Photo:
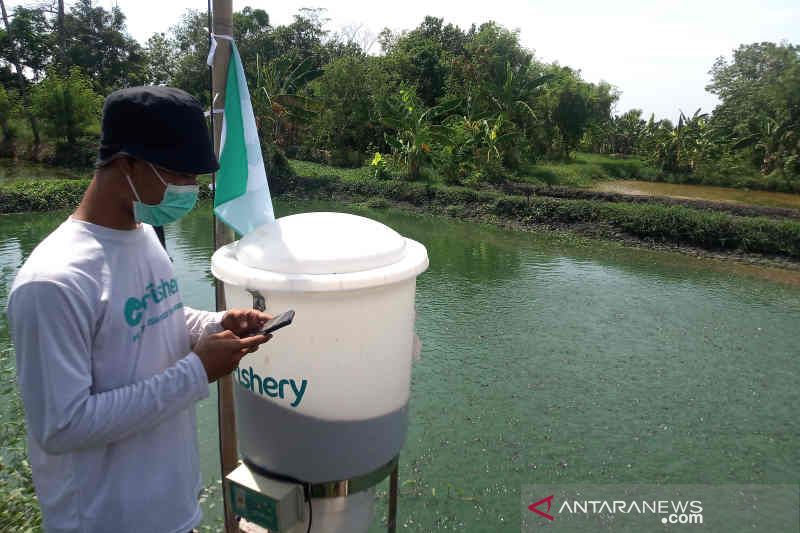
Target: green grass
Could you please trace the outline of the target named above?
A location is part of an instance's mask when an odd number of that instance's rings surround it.
[[[357,181],[372,178],[372,168],[365,166],[358,168],[340,168],[307,161],[295,160],[290,159],[289,162],[290,167],[297,176],[316,178],[317,177],[327,177],[334,176],[344,180],[350,180]]]
[[[529,166],[516,174],[509,175],[508,179],[539,185],[555,185],[586,188],[601,180],[626,179],[656,180],[657,172],[644,161],[634,157],[624,159],[595,154],[577,153],[570,162],[544,162]],[[355,169],[334,167],[322,164],[297,160],[289,160],[290,166],[297,176],[316,177],[335,176],[344,180],[355,181],[372,178],[373,170],[367,166]],[[441,179],[434,175],[431,181],[441,183]]]
[[[514,180],[539,185],[554,185],[574,187],[590,187],[597,181],[617,179],[636,179],[652,181],[656,179],[659,173],[644,161],[636,157],[622,158],[616,158],[597,154],[577,153],[571,162],[542,162],[525,169],[518,174]]]

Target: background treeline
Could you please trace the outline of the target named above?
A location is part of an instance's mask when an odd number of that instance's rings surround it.
[[[494,184],[535,171],[537,163],[570,160],[577,150],[642,159],[652,166],[651,178],[800,191],[800,48],[790,44],[758,43],[740,46],[729,63],[721,58],[712,66],[709,89],[722,101],[712,113],[681,114],[677,123],[643,116],[638,109],[614,115],[618,90],[607,83],[587,83],[575,69],[541,61],[521,45],[518,34],[491,22],[464,29],[427,16],[416,29],[398,34],[386,29],[374,39],[357,31],[329,33],[321,10],[302,9],[288,26],[272,26],[265,10],[245,8],[234,15],[234,34],[245,65],[266,157],[273,173],[285,171],[285,156],[352,168],[369,164],[376,179],[395,175],[413,180],[422,178],[469,185]],[[190,11],[167,33],[153,35],[143,46],[126,34],[124,13],[116,7],[109,11],[86,0],[79,0],[65,11],[62,2],[4,10],[0,40],[0,121],[3,155],[83,166],[93,161],[102,97],[117,88],[141,84],[168,84],[186,89],[209,106],[207,58],[207,13]],[[381,55],[367,54],[376,42],[381,46]]]

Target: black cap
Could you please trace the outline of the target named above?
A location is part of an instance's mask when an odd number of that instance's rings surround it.
[[[124,153],[174,171],[192,174],[202,174],[219,170],[219,165],[213,149],[202,107],[196,99],[185,91],[176,88],[156,86],[142,86],[123,89],[113,92],[106,98],[103,110],[102,128],[98,162],[105,161],[115,154]]]

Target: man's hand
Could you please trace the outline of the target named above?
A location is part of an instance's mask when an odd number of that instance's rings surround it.
[[[225,329],[229,330],[241,337],[259,330],[267,321],[273,318],[272,315],[253,309],[233,309],[226,312],[220,325]]]
[[[260,335],[244,338],[240,338],[230,330],[202,337],[195,346],[194,351],[200,359],[207,374],[209,383],[215,382],[218,378],[231,373],[239,363],[240,359],[246,355],[257,350],[259,346],[272,338],[271,334],[266,336]]]

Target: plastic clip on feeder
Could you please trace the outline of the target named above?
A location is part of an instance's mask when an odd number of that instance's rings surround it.
[[[246,483],[258,491],[256,477],[263,483],[288,480],[310,485],[314,532],[366,532],[372,520],[375,485],[384,479],[395,465],[406,434],[414,333],[416,277],[427,269],[429,263],[425,247],[378,222],[351,214],[319,212],[288,216],[254,230],[239,241],[220,248],[212,257],[212,273],[224,283],[228,307],[252,307],[254,295],[263,295],[266,311],[275,314],[291,308],[297,312],[292,326],[282,329],[269,344],[242,359],[234,375],[239,452],[251,477],[238,483],[231,495],[234,506],[247,504]],[[309,516],[298,508],[297,490],[282,508],[262,509],[261,524],[277,531],[304,532]]]

